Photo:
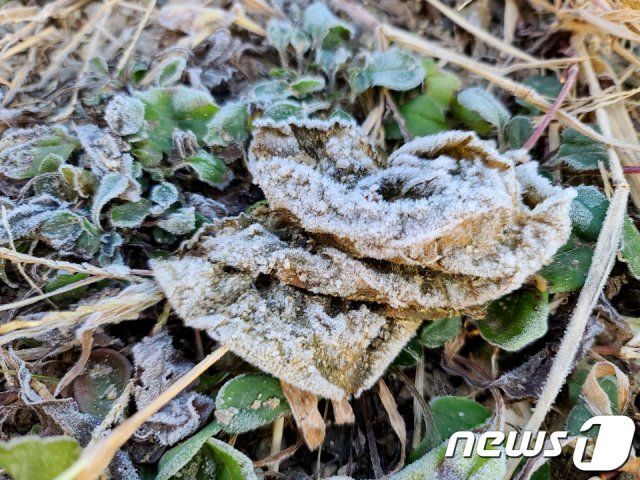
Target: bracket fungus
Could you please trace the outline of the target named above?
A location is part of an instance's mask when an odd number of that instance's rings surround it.
[[[424,320],[460,313],[478,314],[484,304],[518,288],[531,275],[550,262],[555,251],[567,241],[570,231],[569,208],[575,192],[551,185],[520,152],[501,153],[471,132],[453,131],[412,140],[386,158],[377,152],[357,125],[347,120],[301,120],[279,121],[257,120],[249,155],[249,169],[268,200],[269,208],[247,215],[219,220],[203,229],[173,257],[151,262],[157,281],[180,316],[192,327],[202,328],[247,361],[297,387],[335,400],[370,388]]]

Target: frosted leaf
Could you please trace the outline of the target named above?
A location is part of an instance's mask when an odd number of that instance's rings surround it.
[[[297,387],[328,397],[338,399],[370,387],[417,329],[419,321],[412,319],[392,319],[384,315],[385,307],[362,305],[324,295],[319,295],[289,286],[317,285],[321,292],[323,278],[330,277],[333,271],[321,272],[327,265],[321,262],[309,269],[309,279],[303,280],[305,262],[321,260],[320,256],[306,255],[304,249],[289,245],[261,226],[244,218],[218,222],[214,228],[218,234],[204,237],[181,255],[151,263],[157,280],[178,313],[192,327],[205,329],[214,338],[251,363]],[[332,291],[339,287],[336,282],[326,287]],[[355,296],[359,294],[357,289],[351,293]]]
[[[342,37],[351,38],[354,33],[354,28],[349,24],[341,20],[337,17],[321,2],[315,2],[304,10],[302,18],[302,24],[304,31],[310,35],[316,48],[320,46],[327,37],[331,34],[335,36],[337,41]]]
[[[107,203],[123,194],[126,190],[128,185],[127,177],[116,173],[111,173],[102,178],[99,186],[93,199],[93,203],[91,209],[91,219],[96,226],[100,226],[100,215],[102,210]]]
[[[150,199],[154,204],[150,212],[157,216],[162,213],[178,200],[179,192],[177,188],[174,184],[167,182],[163,182],[155,185],[151,188]]]
[[[205,445],[212,453],[215,460],[216,470],[222,472],[218,478],[226,478],[225,472],[230,477],[227,478],[234,478],[246,480],[258,480],[254,470],[252,461],[243,454],[228,444],[215,438],[210,438]]]
[[[54,158],[63,163],[77,147],[77,141],[74,137],[70,136],[65,128],[59,126],[53,127],[37,126],[29,129],[10,129],[5,132],[0,140],[0,174],[8,178],[17,179],[30,178],[39,172],[41,164],[49,159]]]
[[[107,107],[105,113],[105,119],[111,129],[120,136],[132,135],[141,130],[144,121],[145,109],[144,105],[140,99],[127,95],[117,95],[112,98]]]
[[[83,157],[93,173],[98,177],[103,177],[114,173],[119,174],[126,178],[126,186],[124,190],[118,194],[125,200],[134,201],[140,200],[140,186],[133,176],[133,158],[127,153],[123,153],[116,139],[105,130],[103,130],[91,124],[76,127],[76,129],[81,143],[85,151]]]
[[[464,90],[458,94],[457,101],[464,107],[478,114],[484,120],[490,123],[500,130],[503,130],[510,118],[510,113],[495,96],[483,89],[475,87]]]
[[[157,222],[157,226],[170,233],[177,235],[183,235],[195,230],[195,209],[191,207],[181,208],[167,214]]]
[[[247,138],[247,117],[248,119],[247,105],[241,102],[230,102],[223,106],[214,116],[207,126],[207,133],[203,140],[207,145],[226,146],[233,144],[241,144]]]
[[[181,357],[180,353],[172,347],[172,338],[165,331],[152,337],[146,337],[132,348],[136,373],[136,377],[140,380],[134,391],[135,402],[138,410],[145,408],[170,386],[188,372],[194,366],[190,362]],[[214,401],[208,397],[194,392],[183,392],[152,416],[136,433],[137,439],[147,439],[151,438],[163,445],[172,445],[195,432],[213,411]]]
[[[67,209],[67,204],[56,199],[48,195],[43,195],[29,199],[26,203],[7,210],[7,220],[14,240],[26,238],[33,238],[38,236],[40,227],[46,222],[53,218],[60,213],[66,212],[72,215]],[[0,224],[0,245],[8,243],[9,238],[3,224]]]
[[[395,47],[383,52],[374,52],[363,69],[357,68],[350,70],[349,77],[349,83],[354,94],[358,95],[373,86],[383,87],[398,91],[408,91],[418,86],[424,81],[425,71],[418,59],[408,52]]]
[[[397,150],[384,162],[377,160],[367,138],[355,124],[347,121],[293,120],[288,123],[263,120],[255,122],[256,129],[249,155],[249,167],[257,184],[262,188],[271,208],[282,211],[297,221],[306,231],[331,241],[339,248],[357,257],[368,257],[403,264],[420,266],[478,278],[512,278],[519,283],[549,261],[554,253],[568,238],[570,223],[568,213],[573,191],[553,186],[536,172],[536,163],[532,162],[516,167],[511,158],[496,151],[490,143],[479,139],[471,132],[451,131],[416,139]]]
[[[177,56],[170,57],[162,61],[158,68],[158,72],[157,81],[160,86],[166,86],[171,85],[179,81],[187,65],[186,59],[182,54]]]

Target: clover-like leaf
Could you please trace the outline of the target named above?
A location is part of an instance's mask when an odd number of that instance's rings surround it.
[[[597,170],[599,162],[603,162],[607,166],[609,156],[607,151],[607,147],[572,129],[565,129],[562,134],[561,144],[557,153],[556,158],[572,168],[579,171],[588,170]]]
[[[82,449],[75,439],[62,436],[58,436],[43,438],[33,435],[17,437],[7,442],[0,442],[0,469],[9,474],[13,480],[53,480],[73,464],[78,458]]]
[[[113,404],[123,392],[131,377],[133,369],[128,359],[118,352],[111,349],[95,349],[91,353],[83,374],[76,377],[73,383],[73,395],[81,411],[103,419],[110,410]]]
[[[576,188],[577,195],[572,203],[570,213],[574,232],[582,238],[588,241],[596,241],[602,228],[603,224],[609,204],[609,200],[595,186],[580,186]]]
[[[91,219],[96,226],[100,226],[100,215],[103,208],[112,200],[117,198],[127,190],[129,182],[126,176],[116,173],[109,173],[102,178],[93,199],[93,203],[91,209]]]
[[[549,293],[567,292],[579,289],[584,285],[591,263],[593,255],[593,249],[586,247],[577,247],[566,251],[556,254],[553,261],[550,265],[543,267],[539,274],[547,280]]]
[[[425,95],[421,95],[398,107],[398,109],[406,122],[406,126],[410,134],[415,137],[441,132],[447,130],[447,123],[441,106],[429,96]],[[386,127],[385,133],[388,138],[397,139],[402,138],[400,130],[397,124],[393,123]]]
[[[519,290],[493,302],[488,305],[486,318],[478,322],[478,327],[483,338],[490,343],[498,346],[507,351],[517,351],[545,335],[548,327],[547,320],[549,311],[548,292],[541,292],[525,290]]]
[[[460,331],[460,327],[461,321],[460,317],[453,317],[435,320],[426,323],[421,330],[418,338],[420,343],[427,348],[436,348],[441,347],[447,342],[455,338]]]
[[[462,91],[458,94],[457,99],[458,103],[464,107],[478,114],[481,118],[501,131],[505,128],[511,116],[509,112],[499,100],[492,94],[481,88],[473,87]]]
[[[341,20],[332,13],[324,3],[316,2],[307,7],[304,11],[302,17],[302,26],[304,31],[309,34],[316,49],[323,45],[329,48],[335,48],[342,37],[348,39],[354,35],[354,28],[348,23]],[[327,37],[330,37],[327,42]]]
[[[221,188],[225,186],[232,177],[232,172],[226,166],[222,160],[201,149],[197,154],[186,160],[186,164],[193,168],[200,180],[214,187]]]
[[[141,225],[148,214],[151,213],[151,206],[149,200],[143,198],[137,202],[130,202],[123,204],[114,206],[110,212],[110,218],[113,226],[121,228],[136,228]]]
[[[627,216],[624,223],[622,237],[621,252],[624,259],[630,272],[635,278],[640,279],[640,233],[632,220]]]
[[[247,125],[248,114],[247,109],[247,105],[241,102],[232,102],[223,106],[216,114],[207,126],[207,132],[204,138],[204,142],[208,145],[223,146],[228,146],[232,144],[240,145],[244,142],[248,134]]]
[[[186,470],[190,472],[196,472],[196,475],[189,476],[181,475],[181,478],[202,478],[203,480],[207,478],[218,478],[214,475],[197,477],[197,473],[202,469],[207,459],[198,460],[194,460],[209,439],[221,431],[221,427],[219,423],[214,421],[202,429],[202,430],[176,446],[166,451],[160,459],[158,465],[158,473],[154,480],[169,480],[173,478]],[[196,469],[191,463],[197,462]]]
[[[506,126],[506,136],[510,149],[521,149],[527,141],[532,135],[534,131],[533,125],[528,117],[522,116],[516,116],[511,118]]]
[[[270,376],[262,374],[244,374],[236,377],[225,383],[219,391],[216,398],[216,408],[215,415],[225,431],[239,433],[250,431],[271,423],[280,417],[290,414],[289,405],[278,380]]]
[[[410,90],[420,85],[424,81],[425,72],[423,67],[417,58],[407,51],[394,47],[386,51],[373,53],[362,70],[358,68],[350,70],[349,81],[353,93],[357,95],[374,86],[384,87],[397,91],[403,91]]]
[[[157,222],[157,226],[175,235],[183,235],[193,231],[196,227],[196,221],[195,210],[192,206],[185,208],[180,208],[166,214]]]

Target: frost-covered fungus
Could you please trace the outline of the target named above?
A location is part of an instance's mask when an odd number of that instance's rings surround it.
[[[289,235],[288,241],[282,239],[261,225],[244,218],[220,221],[194,243],[185,245],[183,252],[166,260],[154,260],[152,266],[156,279],[179,315],[192,327],[203,329],[247,361],[297,387],[330,398],[338,399],[370,388],[419,326],[420,320],[413,318],[392,318],[383,314],[375,304],[352,301],[345,297],[378,297],[382,301],[387,293],[367,290],[362,266],[353,286],[345,282],[346,270],[352,263],[336,266],[337,261],[319,254],[310,253],[299,245],[303,238]],[[339,294],[342,289],[346,292],[344,297],[329,294]]]
[[[367,139],[356,124],[348,121],[295,120],[286,122],[263,120],[257,122],[249,157],[249,167],[257,184],[262,188],[271,208],[282,211],[307,231],[356,257],[378,259],[406,265],[417,265],[456,274],[497,279],[517,276],[521,281],[545,264],[568,237],[570,226],[568,212],[573,193],[551,185],[535,172],[535,163],[516,168],[512,158],[496,151],[491,142],[482,141],[472,132],[452,131],[416,139],[400,148],[385,161],[376,156]]]

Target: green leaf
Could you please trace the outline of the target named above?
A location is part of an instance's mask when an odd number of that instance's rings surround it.
[[[554,76],[545,76],[536,75],[525,78],[522,83],[531,88],[541,95],[552,101],[556,99],[562,89],[562,85],[558,79]],[[533,114],[537,114],[541,111],[536,107],[527,102],[525,102],[520,99],[516,99],[516,102],[529,110]]]
[[[91,209],[91,218],[95,226],[100,226],[100,213],[105,205],[125,192],[129,182],[126,176],[116,173],[109,173],[102,178],[93,199],[93,203]]]
[[[434,100],[426,95],[421,95],[398,107],[398,109],[405,120],[407,129],[413,137],[417,137],[427,135],[444,131],[448,129],[443,111],[440,105]],[[394,123],[387,126],[385,131],[387,138],[396,139],[402,138],[398,125]]]
[[[550,265],[543,267],[538,273],[548,281],[548,293],[568,292],[580,289],[584,284],[591,264],[593,253],[593,249],[586,247],[579,247],[556,254],[553,261]]]
[[[112,225],[119,228],[136,228],[140,226],[151,210],[150,203],[148,200],[144,198],[137,202],[130,202],[120,205],[116,205],[111,209],[110,216]]]
[[[431,410],[435,427],[440,437],[444,440],[448,438],[454,433],[461,431],[466,431],[475,429],[485,424],[492,415],[492,411],[476,401],[464,397],[450,396],[436,397],[430,401]]]
[[[323,77],[317,76],[304,76],[300,77],[290,84],[290,87],[296,97],[304,97],[311,93],[317,92],[323,90],[325,86],[325,81]]]
[[[403,368],[407,368],[415,366],[417,361],[421,357],[423,350],[418,338],[414,337],[406,344],[393,361],[392,365]]]
[[[292,117],[303,117],[303,109],[301,104],[297,102],[288,100],[282,100],[284,101],[277,102],[268,107],[264,112],[264,116],[276,120],[285,120]]]
[[[94,256],[101,247],[101,230],[99,229],[86,219],[83,218],[82,225],[83,230],[76,243],[76,250],[79,255],[85,258],[90,258]]]
[[[230,172],[222,160],[201,149],[196,155],[186,160],[186,164],[192,167],[200,180],[210,185],[218,188],[224,185],[229,179]]]
[[[168,182],[164,182],[155,185],[151,188],[150,195],[150,199],[154,205],[151,209],[151,212],[155,215],[159,215],[165,211],[178,200],[179,192],[176,186]]]
[[[640,279],[640,233],[631,219],[627,216],[624,223],[622,237],[621,252],[624,259],[630,272],[635,278]]]
[[[225,383],[219,391],[216,400],[216,408],[215,415],[225,431],[236,433],[243,433],[271,423],[281,417],[291,414],[288,403],[278,380],[268,375],[256,373],[239,375]]]
[[[426,95],[434,100],[444,109],[448,109],[456,93],[461,87],[462,83],[459,77],[452,73],[439,70],[435,61],[428,59],[422,62],[424,68],[426,73],[425,79]]]
[[[73,382],[73,395],[81,412],[87,413],[99,418],[103,418],[107,416],[116,400],[121,396],[130,380],[133,372],[133,367],[126,357],[114,350],[102,348],[93,350],[82,374],[75,378]]]
[[[216,466],[216,480],[258,480],[253,468],[253,462],[240,452],[221,440],[210,438],[205,444],[204,448],[209,448],[215,458]]]
[[[269,20],[267,27],[267,37],[271,45],[278,50],[281,56],[284,56],[287,48],[291,41],[292,34],[294,29],[290,22],[283,20],[273,18]]]
[[[176,446],[166,451],[161,458],[158,464],[158,474],[155,480],[168,480],[178,474],[183,468],[189,464],[192,460],[200,451],[208,439],[220,432],[222,427],[215,421],[205,427],[199,432]],[[215,476],[209,478],[216,478]]]
[[[158,227],[174,235],[184,235],[191,232],[195,229],[195,223],[196,219],[195,214],[195,210],[192,206],[187,208],[180,208],[167,214],[156,223]]]
[[[266,102],[272,102],[286,98],[291,95],[287,82],[283,80],[268,80],[255,84],[250,95],[255,101]]]
[[[340,47],[334,50],[329,50],[321,49],[316,52],[316,63],[318,63],[323,72],[326,73],[330,80],[333,81],[338,71],[347,61],[351,55],[350,51],[343,47]]]
[[[419,335],[419,341],[424,347],[431,348],[437,348],[441,347],[447,342],[455,338],[460,331],[461,319],[460,317],[451,317],[428,322],[426,322]]]
[[[575,234],[587,241],[596,241],[603,224],[609,204],[608,199],[596,187],[590,186],[579,186],[575,189],[577,194],[571,205],[570,216]]]
[[[0,468],[7,472],[13,480],[52,480],[72,465],[80,455],[82,449],[76,440],[68,437],[58,436],[44,438],[30,435],[15,438],[7,442],[0,442]]]
[[[94,56],[89,61],[89,66],[92,71],[101,75],[105,76],[109,76],[108,66],[106,62],[103,58],[99,56]]]
[[[246,104],[239,102],[232,102],[224,105],[207,125],[207,132],[204,138],[204,142],[208,145],[223,146],[225,147],[233,144],[238,145],[242,144],[246,139],[248,134],[247,125],[248,114]]]
[[[419,86],[423,81],[425,74],[424,69],[419,60],[407,51],[393,47],[386,51],[373,53],[363,69],[352,69],[349,74],[349,83],[354,95],[358,95],[367,89],[376,86],[388,88],[397,91],[407,91]]]
[[[48,243],[54,248],[59,249],[76,241],[82,233],[82,218],[69,211],[59,211],[53,213],[48,219],[44,221],[40,228],[40,234],[44,239]]]
[[[455,118],[464,123],[468,127],[475,131],[480,135],[484,136],[489,134],[492,130],[492,125],[484,120],[482,118],[479,114],[461,105],[456,96],[451,103],[451,112]]]
[[[596,439],[599,428],[593,428],[586,432],[579,432],[585,422],[595,415],[589,409],[581,395],[576,404],[572,409],[567,417],[566,427],[571,436],[586,436]],[[618,411],[617,385],[614,377],[605,376],[598,379],[599,384],[609,399],[612,410],[614,414]]]
[[[169,86],[179,81],[187,65],[186,59],[182,56],[171,58],[165,60],[159,65],[158,70],[159,72],[157,77],[157,81],[160,86]]]
[[[446,442],[433,449],[421,458],[398,472],[390,476],[388,480],[442,480],[446,479],[465,480],[491,480],[504,478],[506,470],[506,455],[501,455],[496,458],[482,458],[474,451],[469,459],[462,456],[463,448],[457,448],[454,458],[445,458],[447,444]],[[494,448],[488,444],[486,448]]]
[[[548,293],[535,291],[519,290],[490,303],[487,309],[487,317],[477,323],[482,337],[490,343],[498,346],[507,351],[517,351],[545,335],[547,331],[547,319],[549,311],[548,298]]]
[[[532,135],[534,131],[533,125],[528,117],[520,116],[514,116],[508,123],[506,127],[506,135],[509,146],[512,149],[521,149],[527,141]]]
[[[48,293],[73,284],[89,277],[89,275],[84,273],[65,273],[64,271],[60,271],[59,273],[45,284],[44,291]],[[88,286],[84,286],[68,292],[62,293],[51,298],[55,302],[69,301],[76,300],[83,297],[88,290]]]
[[[145,119],[148,124],[148,130],[149,139],[140,146],[136,145],[136,149],[140,148],[151,157],[158,152],[169,153],[172,147],[172,133],[175,128],[192,131],[201,142],[208,129],[207,124],[219,109],[210,95],[206,92],[183,86],[156,88],[136,93],[137,97],[145,104]],[[133,150],[136,156],[140,155],[141,151]],[[144,165],[144,158],[139,158]],[[148,142],[148,147],[143,145]]]
[[[332,13],[323,3],[318,2],[312,4],[304,10],[302,17],[302,29],[312,37],[313,44],[316,49],[321,46],[332,49],[336,47],[340,40],[345,38],[350,39],[354,33],[354,28],[349,24],[341,20]],[[329,36],[328,43],[324,41]]]
[[[467,431],[476,429],[484,425],[492,417],[492,412],[481,404],[465,397],[449,396],[435,397],[430,403],[431,413],[431,419],[429,427],[431,435],[424,438],[421,442],[410,454],[408,458],[408,462],[414,462],[428,452],[435,446],[446,440],[454,433],[461,431]]]
[[[457,99],[458,103],[467,109],[476,113],[484,120],[500,130],[503,131],[511,116],[509,112],[497,98],[482,88],[474,87],[462,91],[458,94]]]
[[[597,170],[600,161],[607,165],[609,156],[606,146],[591,139],[572,129],[565,129],[562,134],[561,144],[556,155],[556,158],[572,168],[579,171],[590,170]]]

